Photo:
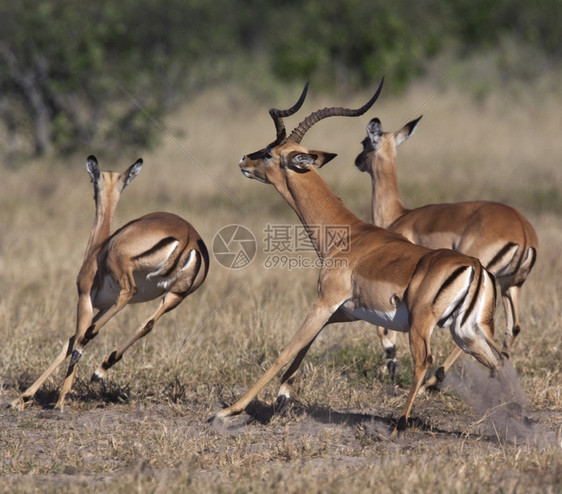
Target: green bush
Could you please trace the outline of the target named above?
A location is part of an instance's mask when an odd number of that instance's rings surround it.
[[[502,51],[502,40],[509,38],[516,49],[509,56],[517,55],[517,47],[532,47],[521,52],[542,54],[541,60],[558,62],[562,55],[557,29],[562,20],[558,0],[517,1],[460,0],[454,3],[443,0],[406,1],[360,0],[305,0],[297,3],[286,0],[236,1],[171,0],[164,3],[155,0],[89,1],[52,0],[7,2],[0,0],[0,116],[7,138],[4,146],[11,155],[71,151],[84,146],[103,146],[107,149],[149,145],[158,130],[149,115],[160,119],[188,95],[218,81],[245,83],[258,77],[274,77],[282,82],[313,77],[317,88],[338,86],[350,89],[370,86],[384,74],[393,82],[388,89],[397,90],[422,73],[431,57],[453,48],[460,58],[495,49]],[[509,67],[518,65],[510,58]]]

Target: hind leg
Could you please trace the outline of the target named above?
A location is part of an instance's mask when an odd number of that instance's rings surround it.
[[[489,369],[494,375],[499,368],[501,360],[508,356],[493,339],[493,321],[490,323],[479,323],[470,337],[465,337],[461,339],[468,353],[474,357],[483,365]],[[457,339],[454,334],[453,338]]]
[[[503,346],[504,352],[509,352],[516,338],[521,330],[519,323],[518,310],[518,302],[520,290],[520,286],[511,286],[502,291],[502,301],[505,313],[506,321],[506,327]]]
[[[448,370],[463,352],[461,348],[456,347],[451,353],[445,361],[443,365],[436,370],[435,375],[428,379],[420,389],[420,394],[433,387],[443,380]]]
[[[430,351],[430,337],[433,325],[424,328],[420,328],[413,320],[410,332],[410,348],[412,355],[414,367],[414,371],[413,380],[406,404],[393,432],[392,435],[395,436],[407,427],[407,421],[413,406],[414,401],[426,375],[430,364],[434,361]]]
[[[108,355],[102,363],[93,373],[91,380],[104,380],[107,370],[117,363],[122,357],[126,350],[134,344],[138,340],[144,337],[151,331],[158,320],[162,315],[178,306],[185,297],[169,292],[163,298],[156,312],[146,321],[139,328],[127,342],[119,349]]]

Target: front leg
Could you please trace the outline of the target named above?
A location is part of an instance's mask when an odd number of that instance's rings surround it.
[[[61,351],[48,368],[36,381],[23,392],[19,398],[11,402],[10,407],[19,409],[23,409],[25,405],[36,393],[41,386],[70,354],[72,350],[75,336],[72,336],[64,345]]]
[[[312,344],[315,338],[312,339],[297,355],[290,366],[281,379],[281,384],[275,405],[275,413],[283,413],[287,408],[290,402],[290,396],[292,385],[301,363]]]
[[[332,300],[328,301],[320,298],[314,305],[301,326],[290,342],[274,363],[252,387],[235,403],[229,407],[219,411],[215,416],[216,419],[221,419],[241,413],[271,379],[288,363],[298,355],[302,358],[295,360],[296,368],[304,356],[309,346],[328,321],[331,315],[336,311],[340,304],[334,305]],[[291,366],[292,369],[296,372],[295,366]]]
[[[290,400],[291,389],[301,363],[318,334],[299,352],[287,371],[285,373],[282,378],[280,387],[275,405],[275,412],[281,413],[288,407]],[[334,323],[349,322],[356,319],[351,318],[348,313],[341,309],[340,309],[331,315],[325,326]]]

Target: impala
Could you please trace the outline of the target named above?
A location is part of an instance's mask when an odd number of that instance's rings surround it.
[[[61,351],[48,368],[11,406],[21,408],[32,398],[43,383],[67,357],[71,356],[68,370],[55,408],[63,410],[65,397],[72,387],[77,364],[87,343],[96,336],[103,325],[128,304],[145,302],[163,296],[159,306],[122,347],[108,355],[92,376],[92,380],[103,380],[108,369],[121,359],[125,351],[136,341],[149,333],[162,315],[178,306],[185,297],[197,289],[206,278],[209,262],[207,250],[203,241],[195,229],[185,220],[173,214],[162,212],[148,214],[132,221],[110,235],[112,218],[123,190],[140,171],[143,161],[139,159],[123,173],[101,172],[95,157],[90,155],[87,160],[87,168],[93,184],[96,213],[82,265],[77,278],[78,298],[76,332],[65,344]],[[94,308],[99,311],[94,315]]]
[[[282,118],[299,110],[306,94],[307,85],[298,102],[288,110],[270,110],[277,132],[275,141],[261,150],[243,157],[238,165],[245,176],[273,186],[293,209],[303,224],[318,255],[323,262],[318,281],[318,297],[299,329],[273,364],[253,386],[234,404],[216,413],[215,420],[228,421],[227,417],[242,412],[268,382],[288,363],[293,362],[283,375],[276,405],[283,407],[290,398],[290,387],[300,364],[314,340],[325,326],[331,323],[363,320],[395,330],[408,332],[414,363],[414,374],[411,389],[404,408],[393,432],[405,429],[414,400],[431,362],[430,336],[435,325],[449,328],[456,343],[466,352],[472,355],[493,372],[497,370],[503,357],[501,349],[493,340],[493,320],[495,304],[495,288],[493,279],[477,260],[449,250],[432,250],[413,244],[402,236],[362,221],[350,212],[315,170],[335,158],[335,154],[307,149],[300,144],[307,131],[321,119],[333,116],[357,116],[367,111],[377,98],[383,81],[369,102],[359,109],[327,108],[309,114],[287,137]],[[340,242],[329,242],[329,228],[347,228],[348,236]]]
[[[372,119],[367,126],[367,136],[363,141],[363,150],[357,157],[355,163],[359,169],[370,174],[372,181],[372,221],[376,225],[401,234],[412,242],[432,249],[448,248],[479,259],[482,264],[495,278],[499,286],[507,323],[502,350],[509,352],[520,329],[518,311],[518,303],[520,291],[536,260],[538,245],[537,233],[527,219],[516,209],[499,203],[486,201],[475,201],[446,204],[433,204],[414,209],[405,209],[398,192],[396,162],[397,147],[413,134],[421,117],[405,125],[395,132],[383,132],[380,120],[376,118]],[[379,328],[379,335],[387,356],[387,363],[390,373],[394,374],[397,366],[395,340],[396,332],[389,333]],[[433,377],[423,387],[435,385],[461,353],[457,347]]]

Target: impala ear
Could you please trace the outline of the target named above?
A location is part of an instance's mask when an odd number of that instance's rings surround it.
[[[416,119],[409,122],[396,132],[395,133],[395,139],[396,147],[399,146],[415,132],[416,127],[423,115]]]
[[[87,157],[87,161],[86,166],[91,179],[91,183],[97,184],[99,180],[100,176],[100,172],[98,162],[95,156],[91,155]]]
[[[124,174],[124,182],[123,189],[130,184],[130,182],[140,173],[143,163],[143,161],[140,157],[134,164],[130,166]]]
[[[383,131],[381,121],[377,118],[373,118],[367,126],[367,133],[368,137],[374,146],[376,147],[380,141],[383,134]]]
[[[319,151],[312,151],[312,153],[316,154],[317,158],[315,163],[318,168],[320,168],[332,160],[337,156],[337,155],[338,154]]]
[[[327,163],[337,156],[337,154],[329,153],[321,151],[311,151],[307,153],[294,152],[289,155],[288,162],[289,167],[300,170],[305,170],[312,166],[316,166],[319,168]]]

